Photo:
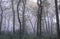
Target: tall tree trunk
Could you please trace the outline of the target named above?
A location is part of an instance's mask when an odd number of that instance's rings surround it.
[[[20,32],[19,30],[20,35],[20,39],[22,37],[21,26],[22,28],[21,24],[21,21],[19,17],[19,11],[18,7],[19,9],[19,5],[21,1],[22,0],[19,0],[17,6],[17,14],[18,20],[20,27]]]
[[[41,36],[41,26],[42,14],[42,0],[38,0],[40,1],[36,1],[40,3],[37,3],[39,7],[38,10],[38,16],[37,27],[37,34],[40,38]]]
[[[23,35],[25,31],[25,10],[26,0],[22,0],[23,4],[23,10],[22,14],[23,22],[22,20],[23,31],[22,29],[23,33],[22,31]]]
[[[15,36],[15,14],[14,5],[13,1],[15,0],[11,0],[12,4],[12,8],[13,14],[13,33]]]
[[[59,20],[58,9],[57,4],[57,0],[55,0],[55,5],[56,15],[57,27],[57,33],[58,39],[60,39],[60,35],[59,26]]]
[[[2,0],[0,2],[1,14],[0,25],[0,35],[1,33],[1,29],[3,18],[3,10],[1,4]]]

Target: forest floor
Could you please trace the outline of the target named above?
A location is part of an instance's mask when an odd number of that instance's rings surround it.
[[[32,35],[25,35],[21,38],[20,38],[19,34],[15,34],[15,36],[12,34],[7,34],[9,33],[4,34],[4,33],[0,35],[0,39],[57,39],[56,37],[50,36],[45,36],[39,37]]]

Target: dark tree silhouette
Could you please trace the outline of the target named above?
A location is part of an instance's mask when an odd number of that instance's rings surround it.
[[[41,37],[41,26],[42,14],[42,0],[37,0],[38,8],[38,13],[37,18],[38,16],[37,27],[37,36]]]
[[[57,0],[55,0],[55,5],[56,15],[57,27],[57,31],[58,39],[60,39],[60,35],[59,26],[59,20],[58,9],[57,2],[58,4]]]
[[[15,14],[14,5],[13,1],[15,0],[11,0],[12,4],[12,8],[13,16],[13,34],[15,34]]]
[[[24,35],[25,29],[25,10],[26,0],[22,0],[23,4],[23,8],[22,17],[23,21],[22,19],[22,27],[23,25],[22,29],[23,28],[22,30]]]
[[[21,29],[22,25],[21,27],[21,21],[19,17],[19,11],[18,7],[19,9],[19,5],[21,1],[22,0],[19,0],[17,6],[17,14],[18,20],[20,27],[20,32],[19,30],[20,34],[20,39],[22,35]]]
[[[1,17],[0,22],[0,35],[1,33],[1,29],[3,18],[3,10],[1,4],[2,0],[0,2],[1,14],[1,15],[0,19]]]

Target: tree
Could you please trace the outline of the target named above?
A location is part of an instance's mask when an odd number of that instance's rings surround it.
[[[1,4],[2,0],[0,2],[1,14],[0,25],[0,35],[1,33],[1,29],[3,18],[3,10]]]
[[[22,25],[21,27],[21,21],[19,17],[19,10],[18,10],[20,2],[22,1],[20,0],[19,1],[17,5],[17,14],[18,20],[20,27],[20,39],[22,35],[21,29]]]
[[[55,0],[55,6],[56,16],[56,20],[57,24],[56,22],[57,26],[57,31],[58,39],[60,39],[60,35],[59,26],[59,18],[58,11],[57,0]]]
[[[23,8],[22,17],[22,24],[23,28],[22,26],[23,30],[22,31],[24,32],[22,32],[24,35],[25,29],[25,10],[26,0],[22,0],[23,4]]]
[[[37,18],[38,16],[37,27],[37,36],[41,37],[41,26],[42,14],[42,0],[37,0],[38,8],[38,13]]]
[[[15,14],[14,5],[13,1],[15,0],[11,0],[12,5],[13,17],[13,34],[15,34]]]

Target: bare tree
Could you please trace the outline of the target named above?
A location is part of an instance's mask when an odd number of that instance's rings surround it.
[[[21,29],[22,25],[21,27],[21,21],[19,17],[19,11],[18,7],[19,9],[19,5],[21,1],[22,0],[19,0],[18,4],[17,5],[17,14],[18,20],[20,27],[20,39],[22,35]]]
[[[57,31],[58,39],[60,39],[60,35],[59,26],[59,20],[58,9],[57,2],[58,4],[57,0],[55,0],[55,7],[56,15],[57,27]]]
[[[11,0],[12,5],[13,17],[13,34],[15,34],[15,14],[14,5],[13,1],[15,0]]]
[[[37,27],[37,36],[41,37],[41,26],[42,14],[42,0],[37,0],[37,3],[39,8],[38,9],[38,13],[37,18],[38,16]]]
[[[35,34],[35,28],[36,22],[35,22],[34,26],[30,18],[28,16],[29,21],[31,24],[32,28]]]
[[[1,13],[0,16],[1,14],[0,25],[0,35],[1,33],[1,29],[3,18],[3,12],[2,5],[1,4],[2,0],[0,2]]]
[[[23,8],[22,17],[23,21],[22,19],[22,24],[23,28],[22,26],[23,30],[22,29],[24,35],[25,29],[25,10],[26,0],[22,0],[23,4],[23,6],[22,10]]]

